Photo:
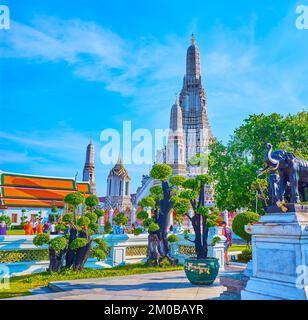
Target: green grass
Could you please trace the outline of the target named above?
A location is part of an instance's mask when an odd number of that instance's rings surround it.
[[[233,245],[229,248],[229,252],[240,251],[244,250],[247,246],[245,245]]]
[[[7,233],[7,235],[25,235],[25,231],[23,230],[8,230]]]
[[[60,274],[56,273],[51,274],[46,272],[30,275],[20,276],[14,277],[10,279],[10,288],[6,290],[2,289],[0,291],[0,299],[31,295],[30,290],[40,287],[47,286],[49,282],[58,281],[80,279],[98,278],[118,276],[124,276],[149,273],[170,271],[183,270],[183,265],[164,267],[165,268],[157,267],[150,267],[143,263],[134,264],[106,269],[93,269],[87,268],[81,271],[77,272],[70,270],[64,270]]]

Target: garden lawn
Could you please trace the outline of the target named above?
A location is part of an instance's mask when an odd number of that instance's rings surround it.
[[[233,245],[229,248],[229,252],[240,251],[242,251],[248,246],[244,245]]]
[[[46,287],[49,282],[56,281],[71,280],[78,279],[99,278],[117,276],[126,276],[130,275],[151,273],[169,271],[183,270],[183,265],[164,267],[152,267],[148,266],[144,263],[137,263],[123,266],[105,269],[93,269],[87,268],[79,272],[75,272],[70,269],[64,270],[60,274],[56,273],[51,274],[46,272],[29,275],[14,277],[10,279],[10,289],[0,289],[0,299],[17,297],[20,296],[31,295],[30,290],[40,287]]]
[[[7,235],[25,235],[25,231],[23,230],[17,230],[19,229],[15,230],[16,229],[12,230],[8,230],[7,232]]]

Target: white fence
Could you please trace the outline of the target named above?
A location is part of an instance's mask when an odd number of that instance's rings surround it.
[[[44,259],[43,260],[31,259],[36,254],[35,250],[47,249],[47,245],[39,248],[33,245],[33,240],[34,236],[0,236],[0,264],[9,268],[10,272],[10,276],[28,274],[45,271],[48,266],[48,260]],[[94,237],[102,238],[107,242],[109,249],[109,254],[107,259],[103,263],[93,258],[88,259],[86,267],[95,268],[105,268],[133,263],[144,261],[147,254],[148,234],[143,234],[136,236],[129,234],[117,235],[110,234],[106,235],[97,235]],[[217,227],[211,229],[209,237],[209,256],[218,258],[220,265],[220,269],[224,271],[224,245],[225,239],[221,234],[221,228]],[[184,239],[184,234],[177,234],[180,240],[176,243],[171,244],[171,255],[179,260],[182,264],[187,257],[194,255],[194,243]],[[5,255],[17,253],[18,256],[15,262],[9,260],[10,258],[5,259]],[[211,244],[212,238],[219,236],[220,240],[213,247]],[[194,235],[189,236],[193,239]],[[57,236],[50,236],[52,238]]]

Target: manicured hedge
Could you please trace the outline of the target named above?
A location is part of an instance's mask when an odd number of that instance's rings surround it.
[[[247,242],[251,242],[251,235],[246,232],[244,228],[246,224],[247,225],[256,222],[258,222],[260,218],[259,214],[252,212],[244,212],[237,215],[236,215],[234,219],[232,224],[232,228],[233,232]]]

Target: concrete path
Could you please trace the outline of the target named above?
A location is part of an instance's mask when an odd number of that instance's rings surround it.
[[[223,299],[220,295],[224,292],[225,288],[220,285],[219,275],[212,286],[204,286],[192,285],[187,279],[184,271],[173,271],[169,272],[163,272],[128,276],[90,279],[72,280],[53,282],[49,284],[49,288],[39,288],[32,291],[35,295],[15,298],[12,300],[195,300],[218,299]],[[240,264],[233,264],[227,267],[225,272],[241,272],[245,266]],[[237,297],[228,297],[231,298],[237,299]]]
[[[38,294],[30,296],[14,298],[20,300],[111,300],[195,300],[201,300],[214,298],[220,296],[224,289],[219,283],[219,279],[211,286],[199,286],[190,284],[185,275],[184,271],[173,271],[131,276],[80,280],[56,282],[50,283],[49,288],[59,292],[44,294]]]

